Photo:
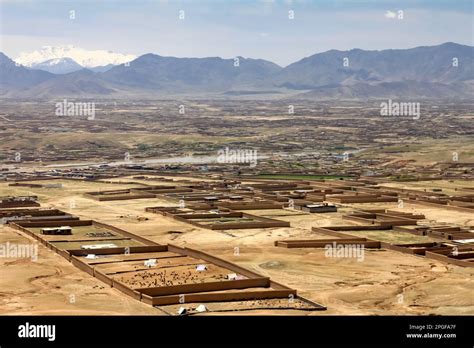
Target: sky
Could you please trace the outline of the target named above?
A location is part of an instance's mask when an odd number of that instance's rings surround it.
[[[139,55],[153,53],[165,56],[188,57],[215,57],[231,58],[237,56],[266,59],[284,66],[308,56],[332,49],[346,50],[354,48],[371,49],[407,48],[453,42],[469,45],[474,43],[473,0],[465,0],[295,0],[104,0],[100,1],[38,0],[0,0],[0,51],[14,59],[22,52],[37,50],[44,46],[72,45],[90,50],[104,49],[122,53]],[[71,11],[75,11],[75,19],[70,19]],[[403,19],[398,19],[399,11],[403,11]],[[294,11],[294,18],[290,19],[290,11]]]

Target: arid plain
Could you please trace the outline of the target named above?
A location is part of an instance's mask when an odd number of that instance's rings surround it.
[[[288,239],[319,239],[325,237],[311,231],[311,227],[344,225],[342,215],[356,209],[372,207],[365,204],[341,204],[337,213],[312,214],[292,209],[256,210],[247,213],[289,221],[292,227],[255,229],[211,230],[196,227],[161,215],[145,212],[145,207],[174,205],[167,200],[146,199],[115,201],[96,201],[84,196],[85,192],[100,190],[114,190],[133,187],[143,187],[144,181],[125,177],[113,179],[116,183],[89,182],[73,180],[47,180],[42,183],[59,183],[63,186],[57,189],[10,187],[5,183],[0,184],[0,196],[15,196],[37,195],[42,207],[57,208],[85,219],[91,219],[110,224],[162,244],[170,243],[180,246],[196,248],[240,265],[298,290],[298,294],[327,307],[327,311],[318,311],[255,309],[235,310],[235,303],[208,303],[209,312],[232,314],[295,314],[300,315],[369,314],[381,315],[394,314],[473,314],[473,270],[391,250],[366,249],[364,260],[326,257],[324,249],[294,249],[278,248],[273,245],[275,240]],[[16,260],[0,259],[2,269],[0,311],[6,314],[96,314],[103,315],[144,314],[157,315],[175,312],[173,306],[165,306],[160,310],[143,304],[80,271],[52,251],[40,245],[38,261],[23,259]],[[455,223],[472,227],[474,222],[470,213],[446,211],[442,208],[426,207],[408,204],[401,209],[394,203],[377,203],[377,208],[385,208],[425,215],[427,220],[435,220],[439,223]],[[405,234],[389,236],[390,232],[372,232],[369,238],[402,242],[427,242],[430,237]],[[1,243],[33,243],[32,239],[5,225],[0,233]],[[403,183],[403,187],[417,188],[421,185],[449,188],[452,183],[441,181],[431,182]],[[148,176],[147,185],[168,184]],[[474,188],[471,183],[457,182],[465,187]],[[76,300],[71,304],[70,296]],[[193,178],[198,182],[203,178]]]

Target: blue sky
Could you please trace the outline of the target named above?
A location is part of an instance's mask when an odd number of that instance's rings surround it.
[[[87,49],[102,49],[139,55],[147,53],[181,57],[196,57],[217,56],[228,58],[239,56],[268,59],[283,66],[313,54],[331,49],[344,50],[354,48],[371,49],[406,48],[424,45],[434,45],[449,41],[473,45],[473,0],[397,0],[335,0],[331,1],[319,0],[256,0],[252,1],[224,0],[144,0],[128,1],[122,0],[84,1],[0,0],[1,33],[0,50],[14,59],[22,52],[35,50],[47,45],[73,45]],[[404,19],[398,20],[386,12],[396,13],[403,10]],[[69,18],[69,10],[74,10],[77,16],[74,20]],[[178,18],[180,9],[185,11],[184,21]],[[293,10],[295,17],[292,21],[288,17],[288,10]]]

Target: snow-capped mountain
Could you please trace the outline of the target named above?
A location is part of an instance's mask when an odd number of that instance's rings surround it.
[[[283,68],[269,61],[239,57],[240,67],[235,69],[234,60],[216,57],[196,58],[182,58],[145,54],[127,64],[115,65],[105,72],[93,71],[99,67],[83,69],[66,74],[56,74],[15,64],[10,58],[0,52],[0,97],[38,98],[55,96],[94,97],[100,96],[121,97],[145,97],[168,96],[181,94],[194,95],[244,96],[264,93],[287,95],[311,100],[326,99],[415,98],[456,99],[471,100],[474,93],[474,47],[452,43],[446,43],[436,46],[425,46],[408,49],[369,51],[358,49],[343,51],[332,50],[312,55]],[[339,67],[344,56],[351,60],[351,68],[346,70]],[[453,57],[464,63],[454,68],[448,63]],[[108,68],[106,64],[99,69]]]
[[[23,52],[15,60],[15,62],[27,67],[32,67],[35,65],[56,59],[69,58],[81,66],[87,68],[92,68],[110,65],[117,65],[132,61],[137,58],[135,55],[116,53],[104,50],[87,50],[71,45],[66,46],[44,46],[39,50],[31,52]]]
[[[38,69],[50,72],[56,74],[65,74],[69,73],[83,69],[83,67],[76,62],[70,58],[55,58],[39,63],[33,63],[30,67],[34,69]]]

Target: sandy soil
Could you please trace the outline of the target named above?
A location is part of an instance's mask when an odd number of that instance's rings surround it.
[[[287,249],[272,246],[275,240],[288,239],[328,238],[309,231],[312,226],[345,225],[351,224],[346,220],[342,220],[341,216],[355,208],[387,207],[398,210],[396,203],[347,205],[342,206],[337,213],[311,214],[288,210],[271,210],[245,211],[252,214],[271,217],[291,222],[292,227],[282,228],[213,231],[199,228],[161,215],[144,212],[144,208],[150,206],[170,206],[175,204],[158,199],[100,202],[84,197],[83,192],[98,190],[97,183],[61,181],[66,183],[63,189],[12,189],[0,183],[0,196],[6,194],[38,194],[43,205],[55,207],[82,217],[108,223],[161,243],[168,243],[195,248],[218,256],[270,277],[275,281],[296,289],[300,295],[327,306],[329,310],[315,312],[270,310],[265,307],[251,311],[231,312],[232,304],[214,304],[215,310],[224,310],[223,314],[297,314],[301,315],[370,314],[384,315],[395,314],[474,314],[474,270],[419,257],[386,250],[366,250],[362,261],[352,258],[326,258],[324,249]],[[23,260],[8,263],[8,259],[0,259],[2,268],[0,313],[19,314],[163,314],[158,310],[140,303],[113,289],[107,288],[99,281],[80,271],[51,251],[40,248],[40,260],[35,263]],[[463,225],[472,223],[472,217],[465,214],[436,208],[406,205],[402,211],[423,213],[430,219]],[[5,227],[0,233],[2,243],[11,240],[19,242],[25,239]],[[100,190],[131,187],[123,184],[100,184]],[[66,299],[72,293],[76,294],[76,303],[72,306]],[[73,209],[69,203],[72,198],[75,204]]]
[[[98,280],[79,270],[59,255],[41,245],[38,245],[38,256],[36,262],[30,258],[0,258],[1,275],[0,280],[0,315],[125,315],[129,314],[162,315],[161,311],[137,301],[106,285]],[[13,244],[34,244],[35,240],[20,235],[14,230],[5,226],[0,228],[0,244],[8,243]]]

